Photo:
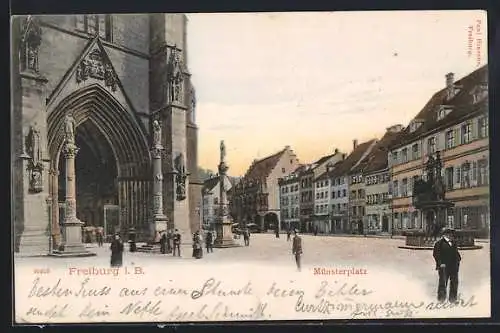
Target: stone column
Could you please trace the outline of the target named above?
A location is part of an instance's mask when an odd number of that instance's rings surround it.
[[[57,249],[61,242],[61,232],[59,226],[59,217],[58,194],[58,181],[59,171],[53,168],[48,171],[50,176],[49,181],[50,190],[49,191],[51,199],[51,207],[52,205],[51,214],[51,221],[52,225],[51,226],[52,240],[53,248]]]
[[[156,142],[153,146],[151,151],[153,170],[153,211],[151,231],[152,240],[154,241],[158,232],[167,231],[167,222],[168,220],[163,210],[163,184],[162,161],[161,155],[163,150],[163,147],[160,142]]]
[[[214,243],[214,247],[221,248],[241,246],[235,243],[234,240],[232,230],[232,222],[229,218],[229,211],[226,188],[225,182],[226,182],[228,166],[225,161],[225,148],[224,141],[221,141],[220,150],[221,156],[218,168],[219,174],[219,203],[218,216],[216,222],[216,231],[217,235]]]
[[[66,116],[65,125],[66,137],[62,152],[64,158],[66,174],[65,213],[63,228],[65,237],[62,251],[53,251],[53,254],[57,256],[82,257],[96,255],[94,253],[87,251],[82,241],[82,227],[84,223],[79,220],[76,215],[76,190],[75,167],[75,158],[79,149],[74,142],[74,137],[75,124],[73,116]]]

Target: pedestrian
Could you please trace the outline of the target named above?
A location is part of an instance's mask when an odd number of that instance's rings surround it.
[[[287,230],[287,242],[291,240],[291,231],[289,227]]]
[[[299,235],[298,230],[295,230],[295,235],[293,239],[292,249],[292,253],[295,257],[295,259],[298,271],[301,271],[301,256],[303,252],[302,251],[302,240],[300,236]]]
[[[181,256],[180,247],[181,240],[181,236],[178,230],[179,229],[175,229],[175,233],[173,237],[173,256],[177,255],[176,254],[176,250],[179,257]]]
[[[275,230],[276,239],[277,238],[281,237],[280,236],[279,234],[279,230],[278,226]]]
[[[448,279],[450,283],[448,300],[451,304],[457,302],[458,280],[459,267],[461,258],[455,239],[455,233],[453,229],[445,228],[442,232],[442,238],[435,243],[433,251],[433,257],[434,257],[439,278],[438,283],[438,294],[437,292],[438,301],[442,302],[446,300]]]
[[[102,227],[98,227],[97,230],[96,235],[98,246],[101,247],[103,246],[103,229]]]
[[[173,245],[172,247],[173,236],[172,229],[170,229],[167,231],[166,240],[166,253],[168,254],[172,253],[172,251]]]
[[[160,241],[160,249],[162,254],[166,254],[167,237],[166,232],[162,232],[162,235]]]
[[[245,228],[243,232],[243,234],[244,242],[245,246],[249,246],[250,237],[250,233],[248,228]]]
[[[317,236],[318,232],[318,226],[315,226],[314,229],[314,236]]]
[[[206,244],[207,253],[213,252],[213,235],[211,231],[209,230],[206,235],[206,236],[205,240]]]
[[[202,238],[201,235],[200,231],[197,231],[193,236],[193,257],[197,259],[201,259],[203,256]]]
[[[111,244],[110,246],[111,252],[111,266],[114,267],[121,267],[123,263],[123,254],[124,246],[119,234],[115,234],[114,239]]]

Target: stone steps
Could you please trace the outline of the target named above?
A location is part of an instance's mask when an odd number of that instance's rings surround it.
[[[136,252],[149,253],[161,254],[161,248],[159,244],[145,244],[147,245],[142,245],[137,247]]]

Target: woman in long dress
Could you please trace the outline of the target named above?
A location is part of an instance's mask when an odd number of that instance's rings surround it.
[[[203,256],[203,247],[202,238],[200,232],[198,231],[199,232],[195,233],[193,241],[193,253],[195,258],[197,259],[201,259]]]
[[[119,235],[117,234],[116,233],[115,237],[110,246],[111,252],[111,266],[114,267],[121,267],[123,263],[123,254],[124,246],[122,241]]]

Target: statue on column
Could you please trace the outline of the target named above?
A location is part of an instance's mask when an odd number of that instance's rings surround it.
[[[224,140],[221,140],[220,145],[220,162],[223,163],[225,162],[226,153],[226,149],[225,145]]]
[[[153,123],[153,147],[156,146],[160,146],[161,144],[161,140],[162,134],[161,129],[161,125],[160,125],[158,120],[154,120]]]
[[[65,120],[64,126],[65,128],[65,142],[70,144],[74,144],[75,142],[75,120],[72,115],[66,115]]]
[[[175,168],[177,172],[176,179],[176,183],[177,187],[176,192],[177,196],[177,200],[180,201],[184,200],[186,197],[186,180],[187,176],[185,166],[184,160],[184,156],[181,152],[177,157],[175,161]]]

